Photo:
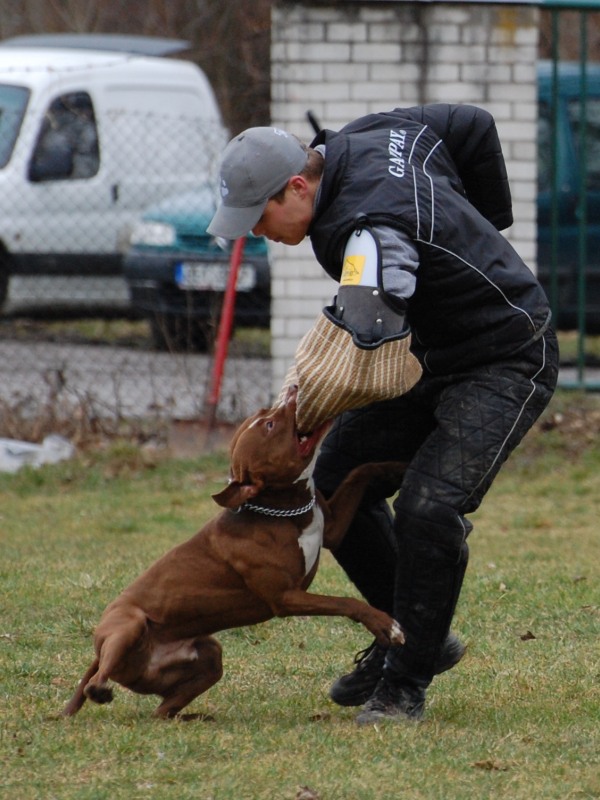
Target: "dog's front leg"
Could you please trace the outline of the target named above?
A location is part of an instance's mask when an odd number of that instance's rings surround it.
[[[375,608],[363,601],[355,598],[328,596],[309,593],[299,589],[291,589],[284,592],[276,599],[271,599],[271,607],[276,616],[282,617],[289,616],[343,616],[362,624],[372,633],[380,644],[384,646],[404,644],[405,638],[400,625],[386,613]]]
[[[399,488],[406,469],[406,464],[402,462],[374,462],[358,466],[348,474],[331,497],[324,503],[328,513],[326,520],[324,534],[324,546],[333,551],[340,545],[349,526],[354,518],[368,486],[378,481]]]
[[[302,589],[291,570],[282,569],[281,559],[275,564],[267,563],[269,556],[268,551],[261,562],[238,561],[236,569],[243,579],[251,593],[266,603],[274,616],[280,617],[295,616],[342,616],[363,624],[381,644],[387,647],[391,644],[404,644],[404,636],[400,625],[386,613],[371,606],[364,601],[356,598],[341,597],[309,593]]]

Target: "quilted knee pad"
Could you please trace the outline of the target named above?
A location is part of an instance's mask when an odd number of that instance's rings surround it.
[[[467,538],[472,529],[472,524],[452,506],[432,498],[425,490],[419,494],[403,489],[394,503],[395,516],[395,531],[399,542],[410,540],[416,549],[442,559],[451,561],[462,560]]]

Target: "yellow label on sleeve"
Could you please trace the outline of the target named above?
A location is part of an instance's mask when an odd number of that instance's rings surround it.
[[[341,278],[340,281],[340,285],[360,285],[362,275],[366,259],[365,255],[347,255],[344,260]]]

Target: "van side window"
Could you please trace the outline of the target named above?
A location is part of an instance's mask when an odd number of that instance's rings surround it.
[[[76,92],[63,95],[54,99],[46,111],[29,167],[29,179],[35,182],[51,180],[81,179],[90,178],[99,171],[99,155],[98,135],[94,111],[90,95],[84,92]]]
[[[587,121],[585,142],[586,146],[586,159],[587,173],[586,186],[587,190],[600,190],[600,98],[588,98],[586,105],[586,117]],[[568,109],[569,118],[572,128],[576,147],[579,152],[580,102],[576,100],[569,102]]]

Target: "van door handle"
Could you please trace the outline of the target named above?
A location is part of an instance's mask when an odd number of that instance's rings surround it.
[[[119,185],[114,183],[111,187],[111,191],[112,201],[113,203],[117,203],[119,199]]]

